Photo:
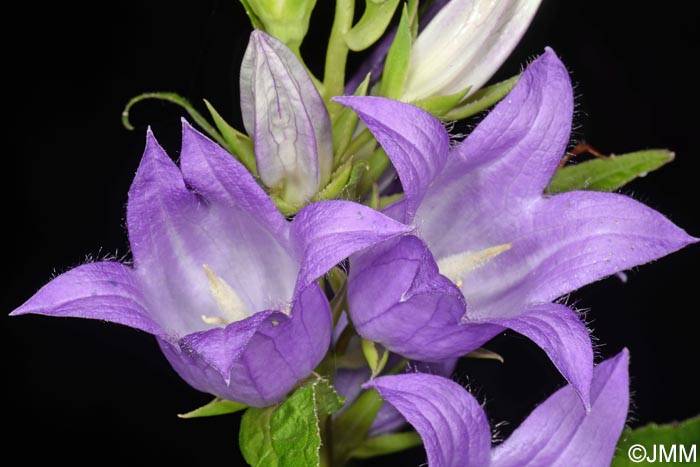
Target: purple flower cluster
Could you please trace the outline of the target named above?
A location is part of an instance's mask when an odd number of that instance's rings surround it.
[[[583,285],[661,257],[696,241],[655,211],[623,195],[597,192],[571,192],[550,196],[543,194],[569,142],[574,100],[568,73],[553,51],[548,50],[525,71],[516,87],[463,142],[453,147],[441,122],[415,106],[379,97],[339,97],[334,100],[353,109],[390,157],[402,184],[404,196],[380,212],[350,201],[325,201],[308,204],[289,222],[250,173],[223,149],[184,123],[180,167],[169,158],[149,131],[144,155],[129,193],[127,219],[133,266],[110,261],[86,264],[58,276],[14,312],[99,319],[126,325],[155,335],[166,357],[183,379],[199,390],[259,408],[280,402],[300,382],[307,378],[326,355],[334,332],[329,301],[316,280],[349,256],[348,316],[358,334],[401,357],[447,367],[507,328],[529,337],[544,350],[569,383],[539,406],[506,441],[492,449],[488,419],[475,399],[457,383],[436,374],[410,373],[361,380],[365,389],[374,388],[422,435],[430,466],[539,466],[570,465],[607,466],[626,419],[629,395],[626,351],[594,367],[591,338],[576,312],[557,300]],[[257,32],[258,57],[248,57],[248,79],[257,86],[248,88],[246,126],[254,135],[264,185],[283,186],[285,199],[302,204],[330,178],[327,159],[331,156],[328,115],[319,120],[303,114],[306,108],[323,106],[317,94],[304,101],[313,84],[301,77],[303,69],[289,65],[294,57]],[[268,94],[288,104],[276,117],[295,120],[298,133],[286,135],[283,122],[265,117],[263,100]],[[293,77],[275,87],[266,87],[279,72]],[[306,160],[313,173],[295,172],[295,161]],[[282,184],[290,173],[299,179],[297,186]],[[278,132],[284,138],[264,139]]]

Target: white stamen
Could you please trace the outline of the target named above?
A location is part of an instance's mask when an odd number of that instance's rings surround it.
[[[209,282],[210,290],[223,316],[224,317],[209,316],[203,315],[202,320],[208,324],[225,325],[242,320],[248,317],[247,307],[236,293],[227,282],[216,274],[208,265],[204,264],[203,268]]]
[[[437,263],[441,274],[449,279],[461,288],[463,284],[463,277],[468,273],[482,266],[491,259],[510,249],[513,245],[509,243],[487,248],[476,252],[470,251],[459,253],[440,259]]]

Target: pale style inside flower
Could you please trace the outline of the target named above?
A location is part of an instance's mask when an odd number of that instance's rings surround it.
[[[438,267],[441,274],[449,279],[461,288],[463,284],[462,278],[468,273],[482,266],[493,258],[512,248],[512,244],[508,243],[491,247],[478,251],[467,251],[451,255],[443,258],[437,261]]]
[[[219,310],[223,316],[214,316],[202,315],[202,319],[206,324],[220,325],[224,326],[247,318],[250,314],[245,304],[227,282],[216,274],[207,264],[203,264],[203,268],[208,280],[211,293],[217,304]]]

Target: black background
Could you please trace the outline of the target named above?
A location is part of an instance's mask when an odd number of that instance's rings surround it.
[[[164,103],[144,103],[132,113],[137,130],[129,133],[120,124],[120,113],[127,99],[146,90],[176,91],[197,102],[206,97],[239,129],[237,72],[250,29],[241,7],[234,0],[191,2],[183,5],[154,1],[116,1],[86,10],[64,3],[40,7],[26,4],[12,16],[4,16],[22,32],[13,36],[3,27],[3,59],[5,132],[2,145],[4,255],[1,304],[4,402],[3,425],[11,434],[3,443],[4,456],[19,453],[23,464],[41,460],[69,460],[77,465],[161,462],[196,465],[223,461],[225,465],[244,465],[236,448],[237,416],[184,421],[174,416],[208,401],[210,397],[188,387],[170,368],[150,336],[119,326],[93,321],[30,316],[8,319],[7,315],[52,276],[92,257],[129,254],[124,221],[125,196],[143,150],[145,125],[150,124],[174,156],[178,153],[179,109]],[[699,177],[696,80],[694,71],[695,21],[690,4],[589,1],[545,1],[528,34],[496,78],[507,78],[547,45],[553,46],[572,72],[578,103],[576,139],[585,139],[603,151],[621,153],[643,148],[670,147],[678,153],[675,163],[628,186],[623,191],[656,208],[697,237],[700,233],[697,186]],[[589,312],[600,357],[610,357],[626,346],[631,349],[634,402],[631,425],[684,419],[700,412],[697,385],[697,284],[700,250],[697,246],[631,272],[627,285],[612,277],[571,296],[571,301]],[[504,354],[506,364],[473,360],[462,364],[456,377],[485,401],[492,423],[509,422],[499,430],[506,434],[563,381],[541,351],[522,337],[512,334],[498,337],[490,347]],[[330,27],[330,1],[320,0],[312,32],[303,50],[318,57]],[[423,457],[421,449],[394,459],[398,465],[418,465]],[[320,74],[321,60],[308,59],[312,69]],[[387,458],[372,465],[387,465]]]

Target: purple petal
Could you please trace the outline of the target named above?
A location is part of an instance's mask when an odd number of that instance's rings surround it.
[[[590,467],[600,467],[609,466],[626,420],[629,402],[628,352],[624,349],[620,354],[602,363],[594,369],[591,390],[591,411],[587,413],[580,403],[576,391],[570,386],[565,387],[555,393],[533,411],[530,415],[507,440],[493,450],[491,467],[517,467],[562,466],[578,465]]]
[[[446,161],[449,148],[449,136],[441,123],[427,112],[414,106],[385,98],[375,97],[346,97],[333,98],[334,100],[353,109],[377,139],[391,160],[399,175],[405,195],[405,215],[404,222],[411,222],[415,213],[432,181],[442,169]]]
[[[488,465],[491,436],[486,415],[477,401],[463,387],[448,379],[438,376],[417,373],[403,375],[379,377],[367,383],[364,387],[376,389],[386,401],[394,406],[418,432],[423,440],[428,459],[428,464],[432,467],[482,467]]]
[[[163,352],[181,377],[197,389],[228,399],[259,407],[269,406],[280,401],[301,380],[309,375],[324,356],[330,343],[331,325],[330,310],[326,297],[315,283],[300,294],[293,306],[290,316],[274,311],[260,312],[245,320],[233,323],[224,328],[217,328],[186,336],[176,345],[160,341]]]
[[[37,293],[21,306],[12,312],[11,316],[27,314],[39,314],[57,317],[72,317],[104,320],[132,327],[155,335],[164,336],[163,329],[152,320],[145,308],[145,301],[133,270],[122,264],[115,262],[100,262],[82,265],[57,277],[40,289]]]
[[[538,305],[532,305],[521,315],[509,318],[487,320],[488,322],[509,328],[531,339],[545,351],[555,365],[581,398],[586,408],[590,408],[590,388],[593,369],[593,356],[592,343],[587,329],[576,314],[569,308],[563,305],[547,303]]]
[[[476,348],[504,329],[500,326],[487,323],[464,323],[465,305],[463,297],[455,285],[439,273],[436,263],[426,246],[416,236],[406,236],[385,243],[351,258],[348,296],[350,315],[358,333],[366,338],[380,343],[392,351],[409,358],[421,361],[438,361],[461,356]]]
[[[406,424],[406,419],[394,406],[384,403],[374,420],[370,429],[369,437],[373,437],[394,432]],[[457,363],[458,359],[450,359],[439,362],[417,362],[411,361],[406,366],[406,371],[414,373],[423,373],[433,375],[442,376],[448,378],[453,373]],[[397,362],[387,364],[388,369],[393,367]]]
[[[263,183],[270,188],[278,187],[284,191],[283,198],[290,203],[299,204],[308,200],[329,181],[332,169],[333,155],[331,123],[324,103],[304,66],[289,48],[283,43],[257,29],[250,35],[250,42],[242,62],[240,75],[241,105],[245,128],[254,140],[258,172]]]
[[[183,164],[190,184],[201,193],[196,194],[188,190],[179,170],[150,134],[146,150],[130,192],[127,216],[130,236],[138,276],[149,304],[148,308],[154,319],[172,334],[182,336],[211,328],[212,324],[202,317],[220,318],[222,311],[212,292],[206,270],[212,271],[236,294],[248,316],[260,310],[286,308],[293,296],[299,265],[281,232],[285,226],[271,214],[269,204],[245,177],[233,183],[227,177],[235,175],[240,166],[217,146],[186,127],[184,131]],[[256,205],[262,215],[255,215]],[[239,267],[246,264],[245,274]],[[226,315],[224,321],[231,321]]]
[[[210,200],[215,200],[230,207],[245,211],[258,222],[263,224],[270,232],[274,232],[282,239],[288,236],[289,224],[246,168],[217,144],[193,128],[187,121],[183,119],[181,162],[182,173],[187,184]]]
[[[523,207],[519,215],[511,217],[509,226],[484,227],[479,233],[472,230],[464,235],[474,235],[483,242],[486,237],[494,244],[511,242],[512,248],[464,277],[462,291],[470,305],[473,316],[478,319],[515,316],[529,304],[551,301],[580,287],[615,273],[659,258],[696,241],[657,212],[627,197],[615,194],[594,192],[570,192],[534,201],[528,208]]]
[[[324,274],[343,259],[356,252],[388,239],[411,231],[412,227],[399,223],[377,211],[362,205],[347,201],[321,201],[307,206],[298,213],[293,222],[291,236],[293,244],[302,262],[299,283],[305,285]]]

